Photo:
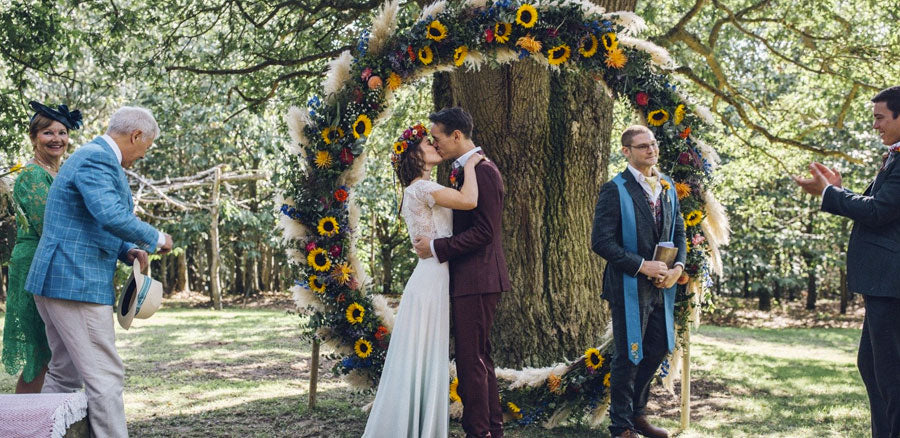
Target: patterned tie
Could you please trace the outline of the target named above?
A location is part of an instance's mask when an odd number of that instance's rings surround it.
[[[654,176],[646,177],[645,175],[645,180],[650,187],[653,194],[654,192],[655,194],[658,183],[658,176]]]

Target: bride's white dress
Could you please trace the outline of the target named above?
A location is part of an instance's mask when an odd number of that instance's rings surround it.
[[[391,337],[384,368],[363,437],[373,438],[432,437],[448,437],[449,417],[449,274],[447,263],[440,263],[433,257],[419,260],[404,289]],[[452,234],[452,210],[435,204],[431,193],[446,187],[432,181],[418,180],[406,188],[401,213],[406,223],[410,237],[422,236],[431,238],[448,237]]]

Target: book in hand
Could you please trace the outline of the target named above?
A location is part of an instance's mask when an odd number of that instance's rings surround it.
[[[659,242],[654,250],[653,261],[659,261],[664,262],[669,269],[673,268],[678,251],[673,242]]]

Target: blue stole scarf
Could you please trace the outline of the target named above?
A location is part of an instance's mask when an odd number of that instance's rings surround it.
[[[634,364],[638,364],[643,358],[641,314],[639,303],[637,277],[623,272],[624,301],[626,322],[627,341],[630,347],[629,358]],[[638,254],[637,243],[636,221],[634,207],[634,201],[625,186],[626,181],[620,173],[613,180],[618,188],[622,224],[623,244],[626,251]],[[669,352],[674,351],[674,305],[676,288],[674,284],[671,288],[663,290],[667,339]],[[675,219],[674,215],[679,213],[676,209],[676,201],[677,197],[674,187],[674,183],[666,176],[661,175],[669,184],[668,194],[671,204],[671,217],[670,237],[669,241],[674,243]]]

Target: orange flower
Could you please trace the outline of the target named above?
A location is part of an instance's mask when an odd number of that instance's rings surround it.
[[[683,183],[676,183],[675,186],[678,199],[681,200],[685,198],[690,195],[692,190],[690,185]]]
[[[561,378],[553,374],[550,374],[547,379],[547,385],[550,392],[555,394],[559,394],[559,389],[561,385]]]
[[[686,139],[690,136],[691,132],[691,127],[686,127],[679,135],[682,139]]]
[[[334,198],[339,202],[345,202],[348,198],[348,193],[346,190],[342,189],[337,189],[334,194]]]

